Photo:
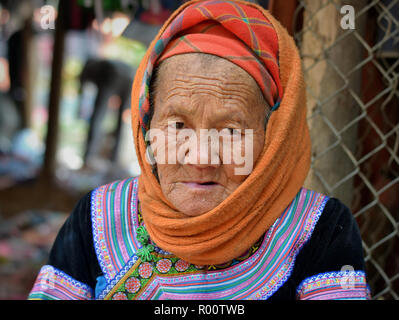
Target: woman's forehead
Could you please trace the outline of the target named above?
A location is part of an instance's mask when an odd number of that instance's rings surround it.
[[[194,84],[216,83],[220,85],[229,85],[242,86],[241,90],[250,90],[253,94],[256,90],[260,91],[260,90],[255,80],[244,70],[228,60],[213,55],[198,53],[190,53],[186,54],[182,54],[171,57],[163,61],[158,71],[158,76],[162,79],[161,83],[168,84],[174,81],[177,82],[185,82]]]
[[[171,57],[162,62],[162,64],[158,70],[157,79],[158,86],[156,90],[156,97],[154,107],[161,114],[180,114],[193,115],[195,110],[200,110],[208,104],[207,110],[212,112],[213,118],[225,118],[227,113],[231,117],[233,113],[238,117],[245,119],[254,114],[263,116],[265,108],[265,102],[259,87],[253,78],[242,69],[231,62],[222,58],[217,57],[209,58],[210,55],[199,55],[190,53]]]

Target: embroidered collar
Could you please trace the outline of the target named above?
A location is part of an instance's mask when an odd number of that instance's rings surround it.
[[[137,255],[145,262],[149,262],[153,260],[153,255],[157,253],[167,256],[173,256],[173,254],[164,251],[157,246],[150,238],[144,224],[141,211],[140,201],[138,199],[137,212],[137,217],[140,225],[136,229],[136,236],[137,240],[141,243],[142,247],[137,251]],[[205,268],[208,270],[219,270],[227,268],[238,263],[247,259],[256,252],[259,248],[264,238],[264,234],[259,240],[248,249],[245,253],[238,257],[234,259],[223,264],[203,266],[201,268]]]

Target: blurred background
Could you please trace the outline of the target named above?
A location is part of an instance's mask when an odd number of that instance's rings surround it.
[[[41,266],[45,263],[56,234],[78,200],[93,188],[112,181],[140,174],[132,139],[130,120],[130,91],[135,72],[148,46],[163,23],[175,9],[185,1],[168,0],[0,0],[0,299],[26,299]],[[368,279],[373,299],[398,299],[399,295],[399,10],[399,0],[252,0],[271,11],[293,36],[300,50],[307,87],[308,117],[312,140],[312,167],[305,186],[341,199],[352,210],[361,230]]]

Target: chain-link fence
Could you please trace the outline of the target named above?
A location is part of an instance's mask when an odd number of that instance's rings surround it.
[[[399,293],[399,84],[399,0],[354,0],[350,1],[332,0],[299,0],[295,12],[293,33],[301,52],[308,93],[308,107],[313,147],[312,162],[312,169],[306,185],[340,199],[350,207],[359,225],[362,236],[367,275],[373,299],[399,299]]]

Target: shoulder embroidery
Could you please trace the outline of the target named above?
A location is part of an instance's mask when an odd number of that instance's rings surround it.
[[[272,232],[265,254],[264,262],[268,269],[269,274],[263,286],[248,298],[251,299],[258,299],[262,300],[267,299],[279,289],[287,280],[291,274],[295,263],[295,259],[305,243],[309,240],[329,198],[322,194],[302,188],[295,198],[272,227]]]
[[[28,299],[33,300],[86,300],[93,299],[93,289],[87,285],[76,280],[60,270],[57,269],[50,265],[46,265],[41,268],[32,290],[29,295]]]
[[[93,241],[98,260],[107,282],[110,282],[124,267],[136,250],[134,238],[134,230],[132,218],[133,214],[137,209],[137,178],[129,178],[124,180],[115,182],[99,187],[92,192],[91,199],[91,213],[93,233]]]
[[[370,291],[366,281],[366,276],[364,271],[342,271],[338,272],[331,272],[319,274],[308,278],[301,282],[297,290],[297,299],[302,300],[367,300],[371,299]]]

